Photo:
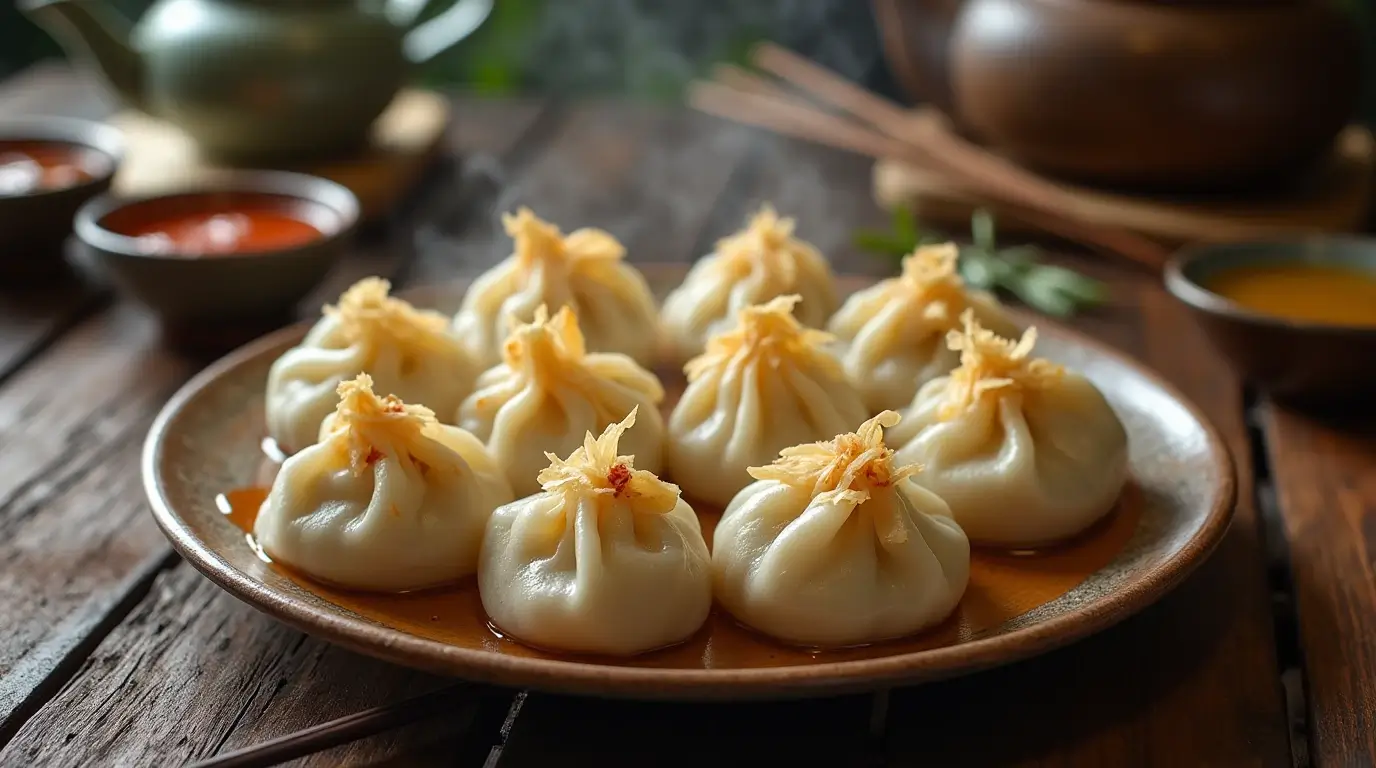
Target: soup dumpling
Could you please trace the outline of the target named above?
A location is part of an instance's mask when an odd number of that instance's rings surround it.
[[[690,361],[685,368],[689,383],[670,416],[666,458],[670,474],[690,498],[724,506],[752,480],[746,468],[770,463],[784,447],[824,439],[854,429],[868,416],[859,396],[826,346],[831,338],[822,331],[804,328],[791,313],[799,298],[793,294],[740,310],[737,327],[711,338],[706,353]]]
[[[657,314],[653,295],[641,274],[624,260],[625,248],[611,235],[599,229],[582,228],[565,237],[555,225],[541,220],[524,207],[516,215],[504,214],[503,223],[515,242],[514,253],[474,281],[453,321],[454,331],[484,368],[500,363],[503,343],[516,324],[530,322],[537,307],[548,306],[552,311],[571,306],[579,319],[589,350],[625,354],[644,365],[652,365],[657,338]]]
[[[925,469],[915,480],[946,500],[954,517],[975,542],[1015,547],[1036,546],[1073,536],[1103,517],[1113,507],[1127,479],[1128,444],[1125,428],[1100,391],[1086,377],[1031,355],[1036,340],[1036,328],[1029,328],[1016,344],[982,328],[968,309],[963,318],[964,332],[952,332],[948,344],[961,355],[961,366],[950,375],[930,382],[921,389],[890,437],[901,461],[920,463]]]
[[[993,295],[967,288],[956,270],[958,251],[954,243],[921,247],[903,260],[902,274],[853,294],[833,316],[827,328],[843,346],[842,360],[847,374],[860,391],[870,412],[905,407],[923,383],[949,372],[958,365],[958,356],[945,346],[946,333],[959,327],[960,313],[971,308],[986,326],[1008,335],[1017,330]]]
[[[323,315],[300,344],[284,353],[270,368],[266,398],[266,417],[269,434],[287,454],[315,444],[324,419],[336,409],[338,384],[367,372],[380,390],[412,403],[420,403],[450,419],[470,389],[479,369],[449,330],[447,318],[437,313],[417,309],[409,303],[389,296],[389,282],[372,276],[358,282],[342,295],[337,305],[324,307]]]
[[[658,473],[662,464],[663,419],[657,408],[665,393],[657,377],[623,354],[586,352],[577,316],[566,306],[550,320],[545,306],[536,309],[533,322],[515,327],[504,346],[504,362],[480,375],[474,392],[459,407],[458,424],[484,440],[493,456],[505,467],[515,492],[522,496],[540,491],[537,476],[547,464],[547,452],[566,454],[579,445],[585,432],[597,433],[640,406],[640,427],[627,437],[627,447],[645,470]]]
[[[355,589],[390,592],[420,589],[454,581],[475,573],[484,529],[490,512],[514,498],[506,477],[477,438],[457,427],[439,424],[428,409],[374,394],[371,379],[366,374],[338,385],[339,403],[322,440],[285,460],[255,521],[254,534],[264,551],[274,559],[321,581]]]
[[[590,432],[565,461],[549,453],[549,466],[538,474],[543,491],[500,508],[491,516],[482,548],[479,585],[483,606],[498,628],[537,647],[584,653],[629,655],[680,642],[696,632],[706,620],[712,600],[710,559],[696,514],[680,497],[678,488],[633,465],[633,456],[618,455],[618,443],[637,420],[635,409],[622,422],[611,425],[595,440]]]
[[[757,481],[740,492],[729,505],[714,533],[712,563],[717,600],[738,620],[762,632],[790,643],[819,647],[849,646],[909,635],[939,623],[953,611],[967,587],[970,565],[970,543],[939,496],[911,482],[917,466],[895,466],[893,452],[884,444],[883,429],[900,421],[897,413],[887,411],[862,424],[856,432],[839,435],[831,441],[790,447],[771,465],[749,469]]]
[[[662,331],[677,362],[702,353],[709,338],[732,328],[741,309],[785,295],[796,294],[801,298],[793,313],[803,325],[821,329],[838,305],[834,277],[826,260],[817,249],[793,236],[795,221],[791,218],[782,218],[767,204],[753,217],[746,229],[718,242],[714,253],[696,262],[683,283],[666,297],[661,313]]]

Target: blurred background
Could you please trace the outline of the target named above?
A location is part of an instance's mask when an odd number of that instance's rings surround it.
[[[497,95],[525,92],[554,92],[572,96],[611,95],[650,100],[675,100],[686,82],[717,62],[740,60],[751,43],[765,38],[780,42],[876,90],[898,96],[883,64],[871,3],[848,0],[702,0],[678,3],[649,0],[496,0],[493,14],[473,38],[427,65],[421,77],[429,84],[468,88]],[[0,0],[0,78],[38,60],[63,55],[56,43],[17,11],[14,0]],[[153,0],[110,0],[132,20]]]

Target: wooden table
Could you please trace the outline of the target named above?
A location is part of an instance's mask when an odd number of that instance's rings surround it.
[[[1068,256],[1066,261],[1111,283],[1114,305],[1075,324],[1146,361],[1186,391],[1226,434],[1241,473],[1241,498],[1234,525],[1213,558],[1163,602],[1115,628],[1045,657],[957,680],[876,695],[778,704],[647,704],[591,700],[463,686],[442,697],[437,716],[311,755],[300,764],[593,765],[735,764],[770,759],[808,765],[1371,765],[1376,753],[1376,435],[1351,423],[1335,429],[1250,397],[1149,274],[1093,259]],[[138,470],[139,447],[155,412],[198,365],[162,351],[150,318],[98,289],[68,289],[0,298],[0,764],[172,765],[221,755],[321,723],[457,684],[358,656],[286,628],[220,591],[172,553],[147,510]],[[635,261],[687,261],[704,252],[760,201],[771,200],[844,271],[888,272],[894,265],[852,250],[850,232],[886,219],[868,198],[870,164],[856,157],[781,139],[673,108],[615,103],[460,100],[446,164],[386,231],[370,236],[316,298],[328,297],[360,275],[377,272],[409,284],[473,275],[509,251],[497,213],[523,203],[563,224],[603,226],[622,239]],[[0,115],[43,111],[99,117],[109,106],[91,86],[61,66],[42,66],[0,87]]]

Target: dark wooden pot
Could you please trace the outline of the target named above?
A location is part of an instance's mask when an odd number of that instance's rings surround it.
[[[1106,185],[1174,189],[1234,187],[1295,173],[1329,151],[1335,135],[1354,116],[1359,88],[1360,44],[1354,27],[1342,12],[1317,2],[1171,4],[1128,0],[966,0],[950,33],[949,60],[953,107],[967,128],[1008,156],[1046,173]]]
[[[951,87],[948,63],[948,46],[951,30],[965,0],[874,0],[873,6],[887,63],[895,79],[914,100],[934,106],[955,121],[954,98]]]

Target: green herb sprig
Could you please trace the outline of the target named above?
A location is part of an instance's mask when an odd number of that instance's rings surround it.
[[[971,222],[971,244],[960,246],[958,266],[963,279],[973,288],[1006,291],[1034,309],[1059,317],[1068,317],[1083,309],[1101,304],[1108,298],[1108,291],[1101,282],[1066,268],[1041,263],[1041,250],[1028,244],[999,249],[996,238],[994,217],[987,211],[981,208],[973,214]],[[909,209],[900,207],[893,211],[891,231],[863,230],[856,232],[854,238],[856,246],[867,251],[898,257],[905,256],[920,246],[943,242],[948,239],[924,230]]]

